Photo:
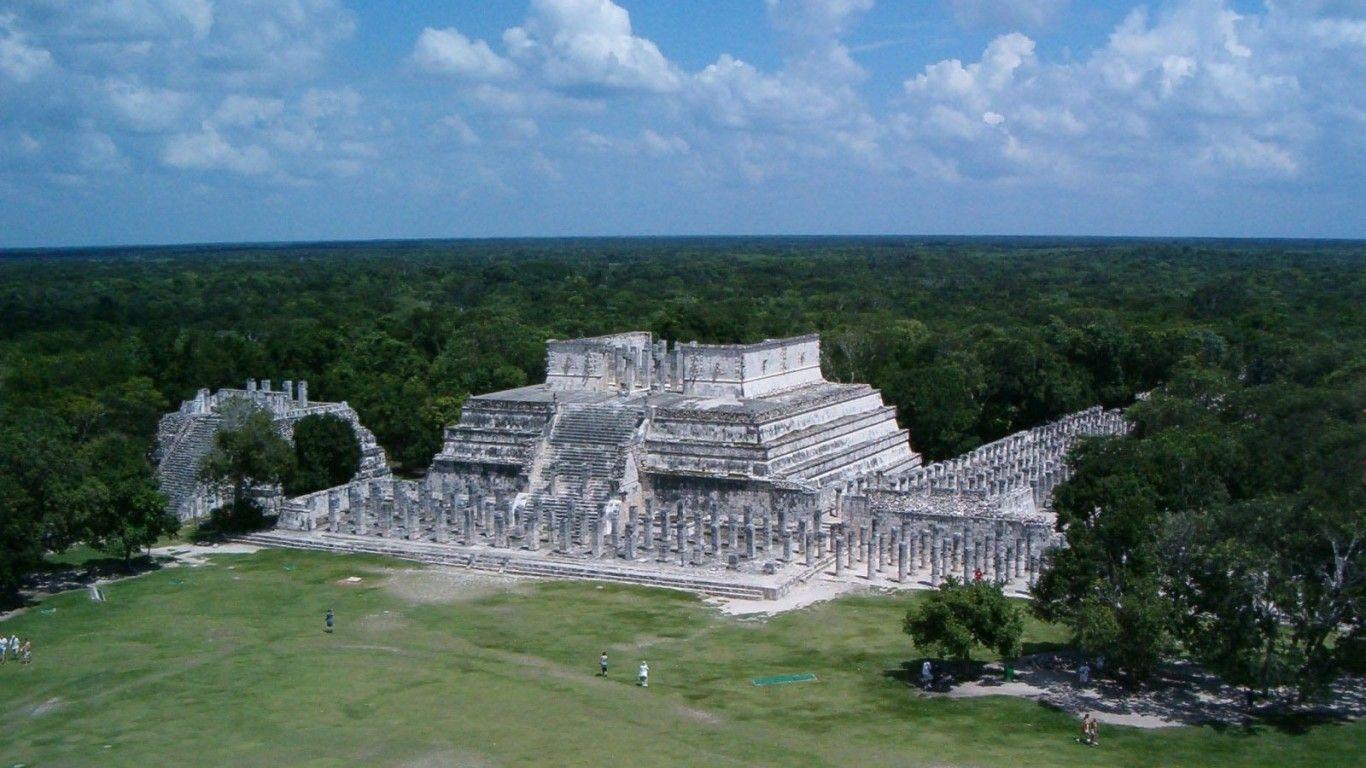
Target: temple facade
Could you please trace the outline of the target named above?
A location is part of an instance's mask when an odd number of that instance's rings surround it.
[[[668,344],[642,331],[547,343],[546,383],[472,397],[466,404],[459,423],[449,428],[428,480],[434,484],[504,502],[521,496],[522,502],[559,513],[574,505],[584,512],[616,503],[630,510],[682,504],[731,512],[830,508],[836,489],[859,476],[904,474],[921,464],[905,430],[897,426],[895,410],[869,385],[828,382],[820,371],[820,337],[811,335],[740,345]]]

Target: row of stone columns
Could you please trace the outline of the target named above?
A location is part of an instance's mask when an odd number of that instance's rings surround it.
[[[866,578],[872,580],[885,570],[895,568],[895,580],[905,584],[914,572],[928,570],[930,584],[937,585],[952,575],[965,582],[978,578],[1000,582],[1009,582],[1023,578],[1032,583],[1041,569],[1041,560],[1048,535],[1042,528],[1007,524],[990,527],[934,523],[920,527],[888,526],[885,533],[873,524],[837,526],[830,531],[834,542],[834,574],[841,577],[861,561]]]
[[[636,559],[654,554],[659,562],[697,563],[711,557],[727,560],[730,554],[746,560],[768,559],[792,562],[800,559],[812,566],[823,554],[825,533],[816,529],[816,516],[800,516],[785,510],[775,514],[722,514],[714,508],[708,513],[687,509],[680,503],[642,512],[632,505],[623,512],[618,503],[590,512],[579,512],[573,503],[555,507],[534,505],[523,499],[503,507],[495,494],[436,494],[428,484],[376,480],[353,482],[342,492],[329,493],[327,524],[331,532],[459,543],[463,545],[485,544],[498,548],[521,547],[535,552],[547,541],[554,551]]]

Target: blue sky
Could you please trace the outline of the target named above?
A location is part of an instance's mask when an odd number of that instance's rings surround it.
[[[0,0],[0,247],[146,243],[439,237],[692,234],[1039,234],[1366,237],[1366,0],[1161,0],[1145,4],[1067,0],[389,0]]]

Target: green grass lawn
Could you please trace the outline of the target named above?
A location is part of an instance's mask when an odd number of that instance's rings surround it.
[[[1075,719],[1031,702],[1004,698],[953,701],[923,697],[889,674],[915,657],[899,625],[914,596],[846,598],[765,621],[727,619],[687,594],[591,583],[538,582],[464,601],[418,604],[381,585],[381,567],[408,567],[381,559],[269,550],[251,556],[218,556],[209,567],[167,569],[107,586],[108,603],[92,603],[82,590],[53,597],[0,627],[34,641],[34,664],[0,666],[0,766],[291,766],[756,765],[865,767],[903,765],[1011,766],[1078,765],[1168,766],[1357,765],[1366,750],[1366,731],[1360,723],[1318,726],[1296,734],[1265,728],[1137,730],[1106,726],[1097,750],[1074,744]],[[819,682],[755,687],[754,677],[812,671]],[[1046,644],[1061,639],[1055,628],[1031,622],[1027,641]],[[648,658],[652,673],[648,690],[633,685],[635,665]],[[609,679],[596,678],[597,655],[607,648],[615,665]],[[332,606],[338,615],[336,633],[322,633],[322,613]],[[337,583],[351,574],[365,577],[357,587]]]

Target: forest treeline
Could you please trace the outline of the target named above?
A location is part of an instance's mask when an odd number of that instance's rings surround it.
[[[810,332],[822,333],[827,378],[872,383],[896,406],[917,450],[936,460],[1091,404],[1129,405],[1137,393],[1157,390],[1128,455],[1091,449],[1081,469],[1101,490],[1062,497],[1063,524],[1077,523],[1073,550],[1099,559],[1073,562],[1069,584],[1050,583],[1046,604],[1058,619],[1089,626],[1091,643],[1118,642],[1152,616],[1098,614],[1077,585],[1110,579],[1115,602],[1174,591],[1176,581],[1140,582],[1104,558],[1120,558],[1209,521],[1169,516],[1180,503],[1235,517],[1247,505],[1279,503],[1290,511],[1334,507],[1341,531],[1360,525],[1361,393],[1366,390],[1366,247],[1359,243],[1299,242],[826,239],[687,239],[458,242],[134,249],[0,255],[0,586],[8,586],[44,552],[80,541],[145,540],[156,502],[149,455],[158,416],[203,387],[240,386],[246,378],[308,379],[314,400],[348,400],[405,473],[422,472],[468,395],[535,382],[543,376],[545,340],[639,329],[679,341],[740,342]],[[1090,547],[1086,503],[1130,504],[1156,527]],[[1153,473],[1203,477],[1201,494],[1152,486],[1125,497],[1104,484],[1138,465]],[[1355,493],[1334,496],[1305,464],[1323,455]],[[1306,544],[1304,568],[1321,567],[1322,546]],[[1126,659],[1141,667],[1149,649],[1132,649]],[[1194,634],[1162,633],[1169,645]],[[1257,655],[1239,645],[1240,664]],[[1156,569],[1187,566],[1153,559]]]

